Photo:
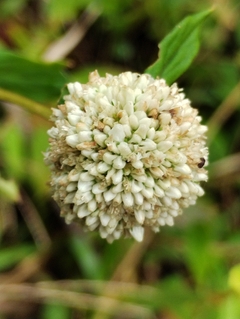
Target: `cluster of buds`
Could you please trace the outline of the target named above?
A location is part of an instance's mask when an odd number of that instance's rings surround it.
[[[198,197],[205,193],[199,183],[207,180],[207,173],[204,167],[207,163],[208,153],[205,134],[207,127],[201,124],[201,117],[175,83],[169,87],[163,79],[154,79],[149,75],[126,72],[116,76],[108,74],[101,78],[96,70],[91,73],[87,84],[73,83],[68,84],[69,95],[64,97],[65,103],[53,110],[52,121],[56,124],[48,131],[50,146],[45,155],[45,161],[50,167],[52,174],[51,182],[54,198],[61,208],[61,214],[67,222],[78,221],[89,231],[98,230],[101,236],[110,242],[121,237],[132,236],[138,241],[142,241],[145,227],[150,227],[155,232],[159,231],[160,226],[173,225],[175,217],[181,214],[183,208],[195,204]]]

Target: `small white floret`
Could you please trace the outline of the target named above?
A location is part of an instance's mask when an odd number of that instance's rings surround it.
[[[144,228],[140,226],[134,226],[131,230],[130,228],[130,232],[133,237],[136,241],[141,242],[143,239],[144,232]]]

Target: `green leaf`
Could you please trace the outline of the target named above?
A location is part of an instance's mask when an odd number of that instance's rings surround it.
[[[0,271],[6,270],[8,268],[13,266],[22,260],[35,250],[34,246],[30,245],[24,245],[22,244],[21,246],[9,247],[10,248],[0,249]]]
[[[174,82],[189,66],[198,52],[200,44],[199,43],[199,29],[201,24],[204,20],[213,10],[208,10],[203,12],[193,15],[187,17],[175,27],[171,33],[167,35],[159,45],[159,57],[155,63],[146,69],[145,73],[148,73],[154,77],[159,76],[163,78],[170,84]]]
[[[72,19],[76,19],[78,15],[80,10],[84,9],[84,7],[88,5],[88,0],[68,0],[67,5],[65,0],[51,0],[50,2],[46,4],[46,13],[47,17],[50,21],[59,22],[63,23]]]
[[[49,193],[49,187],[46,182],[50,179],[49,168],[45,164],[43,160],[43,152],[47,150],[48,146],[48,140],[47,129],[44,125],[44,127],[37,128],[32,132],[30,142],[30,146],[28,152],[29,157],[28,160],[28,165],[27,176],[34,192],[34,196],[37,196],[37,198],[42,198]]]
[[[3,128],[0,132],[1,134],[0,139],[1,145],[0,143],[0,148],[4,170],[8,177],[13,178],[18,181],[25,179],[25,173],[26,167],[25,163],[26,153],[27,152],[26,147],[24,134],[21,128],[13,123],[11,122]]]
[[[194,224],[185,231],[184,236],[185,237],[184,244],[184,256],[186,264],[191,273],[192,277],[198,285],[205,285],[205,287],[219,287],[221,288],[225,286],[224,277],[225,273],[225,269],[221,259],[211,250],[211,243],[214,239],[216,230],[214,227],[207,226],[206,224],[200,222]],[[194,212],[196,212],[197,207],[195,207]],[[216,227],[216,224],[213,225]]]
[[[43,305],[42,310],[42,314],[41,318],[46,319],[55,319],[53,318],[62,319],[66,319],[70,318],[70,312],[68,308],[60,304],[54,303],[56,304],[47,304]]]
[[[100,279],[103,277],[102,274],[102,268],[100,262],[100,260],[87,238],[81,238],[76,236],[72,236],[70,239],[69,243],[74,257],[79,267],[82,271],[85,277],[89,279]]]
[[[39,102],[49,102],[57,100],[60,94],[60,90],[66,81],[63,75],[63,65],[56,63],[43,63],[31,61],[21,56],[5,50],[0,50],[0,88],[9,90]]]

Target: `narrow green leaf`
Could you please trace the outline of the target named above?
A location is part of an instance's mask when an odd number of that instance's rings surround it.
[[[85,238],[81,238],[76,236],[72,236],[69,242],[71,250],[79,267],[83,273],[86,278],[91,279],[100,279],[103,277],[102,274],[102,268],[100,262],[100,260],[93,248],[90,242]]]
[[[60,94],[60,90],[66,81],[63,75],[63,65],[56,63],[43,63],[31,61],[14,53],[4,50],[0,50],[0,88],[2,88],[19,94],[39,102],[49,102],[57,100]]]
[[[199,29],[201,24],[204,20],[213,10],[208,10],[203,12],[193,15],[187,17],[170,32],[163,40],[159,45],[159,57],[155,63],[146,69],[145,73],[148,73],[154,77],[159,76],[163,78],[170,84],[174,82],[189,66],[198,52],[200,44],[199,41]]]
[[[46,10],[46,14],[49,21],[53,22],[62,23],[66,22],[76,19],[77,16],[80,10],[84,9],[84,7],[88,5],[88,0],[80,0],[82,1],[76,0],[68,0],[67,6],[65,0],[51,0],[49,3],[45,4]]]
[[[70,318],[70,309],[60,304],[55,303],[53,304],[48,304],[46,303],[42,308],[42,314],[41,318],[44,319],[56,319],[54,318],[61,319],[66,319]]]
[[[1,249],[0,250],[0,271],[6,270],[8,268],[13,266],[22,260],[34,251],[34,247],[31,245],[25,245],[21,244],[23,245]]]
[[[46,126],[34,129],[31,135],[30,143],[30,147],[28,153],[28,165],[27,176],[30,184],[34,190],[34,195],[41,198],[42,197],[49,193],[49,187],[46,182],[50,177],[48,168],[45,164],[43,160],[43,151],[47,149],[48,145],[48,139]]]
[[[9,123],[1,132],[0,143],[0,149],[2,157],[2,161],[4,165],[4,170],[8,177],[13,178],[18,181],[25,179],[25,172],[26,168],[25,161],[27,150],[26,151],[25,138],[22,129],[13,123]]]

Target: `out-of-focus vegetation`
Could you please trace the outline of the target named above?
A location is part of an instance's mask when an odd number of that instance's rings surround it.
[[[75,0],[1,0],[0,5],[0,238],[0,319],[7,319],[56,319],[114,318],[173,319],[240,319],[240,314],[240,91],[240,3],[236,0],[195,1],[153,0],[103,0],[99,1]],[[66,226],[59,216],[58,206],[52,201],[48,185],[49,173],[43,162],[42,152],[47,148],[47,130],[50,126],[48,121],[13,104],[16,99],[26,108],[30,99],[36,103],[35,110],[43,104],[49,108],[56,105],[63,85],[71,81],[87,81],[88,72],[97,68],[101,73],[117,73],[127,70],[142,72],[157,59],[157,44],[185,16],[207,9],[214,4],[215,9],[202,28],[200,52],[189,69],[178,79],[178,83],[199,110],[204,120],[209,126],[209,145],[210,149],[209,182],[205,185],[206,195],[198,201],[197,205],[186,210],[182,216],[177,218],[174,228],[164,227],[159,234],[147,233],[144,243],[134,243],[131,239],[121,240],[109,245],[96,234],[85,233],[75,225]]]

